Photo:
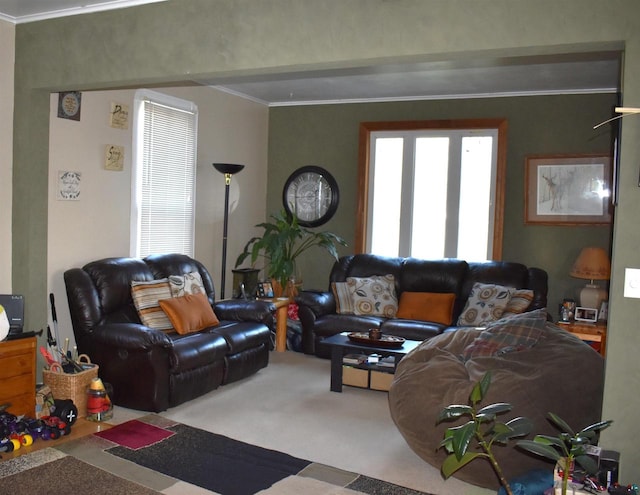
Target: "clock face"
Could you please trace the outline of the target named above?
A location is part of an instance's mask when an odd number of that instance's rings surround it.
[[[291,215],[295,215],[302,226],[314,227],[323,224],[331,218],[337,209],[339,192],[336,181],[326,170],[316,166],[305,166],[294,172],[286,182],[283,192],[283,201],[286,211]]]

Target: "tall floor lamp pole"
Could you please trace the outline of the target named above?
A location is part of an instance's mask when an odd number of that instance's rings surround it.
[[[221,277],[220,298],[224,300],[225,294],[226,265],[227,247],[228,219],[229,197],[229,192],[232,175],[241,171],[245,166],[240,164],[220,163],[213,163],[214,168],[225,176],[225,197],[224,216],[223,239]]]

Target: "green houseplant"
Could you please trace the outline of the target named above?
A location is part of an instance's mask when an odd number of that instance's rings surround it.
[[[443,421],[457,419],[463,416],[470,416],[471,420],[462,425],[448,428],[443,439],[438,448],[444,448],[448,454],[441,468],[443,475],[446,479],[472,461],[476,459],[488,459],[498,478],[508,495],[513,495],[511,488],[493,453],[492,448],[495,443],[505,444],[513,438],[527,435],[533,428],[531,421],[523,417],[517,417],[505,423],[496,420],[497,415],[511,410],[511,404],[505,403],[496,403],[479,408],[479,404],[487,394],[491,380],[490,370],[474,386],[469,396],[469,405],[450,405],[443,409],[437,418],[436,425]],[[474,442],[478,444],[476,450],[468,449]]]
[[[585,446],[591,444],[599,432],[612,424],[612,420],[603,421],[590,425],[576,433],[567,423],[554,413],[549,413],[549,420],[562,432],[556,437],[541,435],[536,435],[533,440],[521,440],[517,442],[517,446],[556,462],[562,470],[562,495],[566,494],[571,467],[574,461],[590,474],[597,472],[598,467],[596,462],[586,454]]]
[[[283,210],[270,217],[272,221],[255,225],[263,229],[262,235],[251,238],[246,244],[242,252],[238,257],[235,266],[239,267],[248,257],[253,267],[259,257],[264,258],[266,275],[274,281],[274,292],[290,289],[290,281],[295,274],[296,266],[296,259],[303,253],[313,247],[319,247],[325,249],[334,259],[338,259],[337,245],[346,246],[346,242],[339,236],[330,232],[316,232],[300,226],[295,216],[289,215]]]

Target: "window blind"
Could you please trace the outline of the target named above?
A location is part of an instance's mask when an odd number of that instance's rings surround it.
[[[180,253],[193,256],[194,252],[196,147],[197,125],[197,108],[189,102],[183,101],[183,109],[145,96],[140,103],[141,118],[137,125],[140,141],[137,156],[137,185],[138,219],[136,255],[142,257],[152,254],[169,253]]]

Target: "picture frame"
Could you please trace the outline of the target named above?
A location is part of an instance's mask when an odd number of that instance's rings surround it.
[[[273,288],[271,282],[263,282],[257,284],[258,296],[260,298],[272,298],[274,297],[274,293]]]
[[[531,155],[526,157],[525,166],[525,225],[555,225],[559,226],[588,225],[603,225],[610,224],[612,220],[611,211],[611,169],[612,160],[610,155],[600,154],[564,155]]]
[[[575,314],[575,320],[577,321],[595,323],[598,318],[598,309],[592,308],[580,307],[576,307]]]

